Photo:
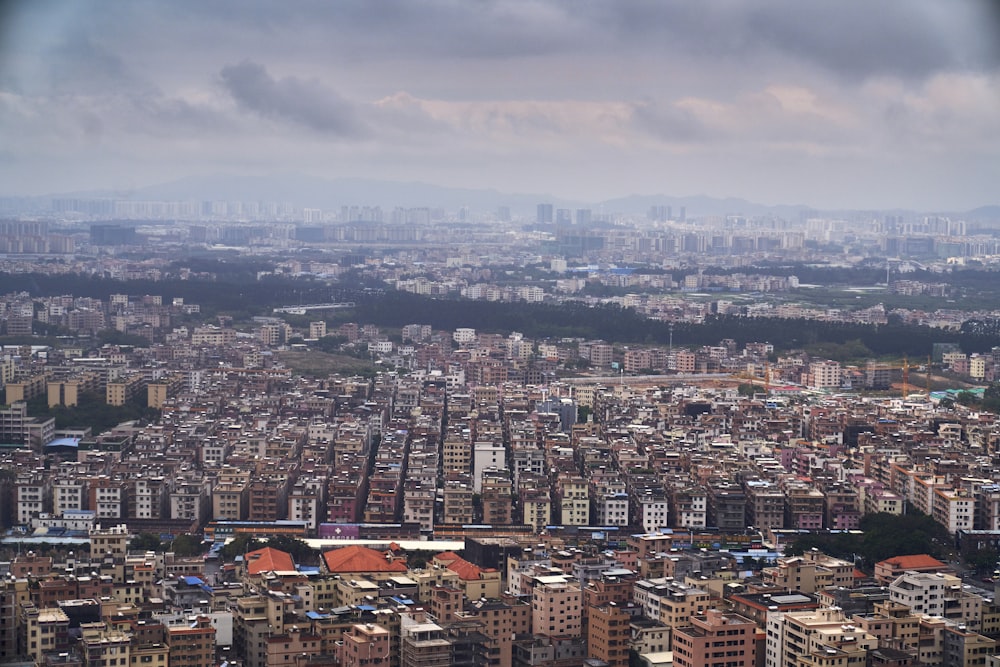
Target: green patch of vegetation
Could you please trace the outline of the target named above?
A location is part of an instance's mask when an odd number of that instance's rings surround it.
[[[942,560],[951,556],[950,537],[946,530],[931,517],[916,511],[910,513],[900,516],[884,513],[867,515],[862,518],[860,526],[862,533],[838,533],[805,535],[797,539],[785,549],[785,555],[800,555],[814,547],[829,555],[850,560],[857,556],[869,572],[877,562],[899,555],[926,554]]]
[[[845,363],[861,363],[873,357],[872,351],[860,339],[853,339],[843,343],[827,342],[820,342],[806,346],[805,351],[811,355]]]
[[[341,354],[334,354],[313,350],[307,351],[283,351],[276,354],[277,359],[288,367],[294,373],[314,377],[326,377],[332,374],[353,375],[359,375],[365,377],[373,377],[378,371],[386,369],[381,365],[376,365],[369,360]]]
[[[94,435],[104,432],[123,422],[136,421],[150,424],[159,417],[160,411],[146,406],[139,397],[121,406],[113,406],[108,404],[97,395],[92,393],[84,393],[79,396],[79,403],[74,406],[49,406],[44,397],[29,401],[28,406],[29,414],[36,417],[54,417],[56,428],[71,428],[90,427]]]
[[[275,537],[264,540],[241,533],[219,550],[220,558],[224,561],[231,561],[240,555],[266,547],[273,548],[290,554],[297,565],[315,565],[319,563],[320,552],[301,540],[286,536]]]

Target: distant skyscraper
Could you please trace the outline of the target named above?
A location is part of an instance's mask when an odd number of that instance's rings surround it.
[[[551,224],[553,221],[553,204],[537,204],[537,222],[541,224]]]
[[[686,207],[682,206],[680,208],[679,221],[683,222],[686,221]]]
[[[647,216],[650,221],[657,222],[665,222],[672,219],[672,209],[670,206],[658,205],[652,205],[649,209]]]
[[[497,217],[500,221],[505,222],[510,222],[511,218],[511,212],[510,207],[506,206],[502,206],[498,208]]]
[[[592,220],[592,213],[590,209],[576,209],[576,225],[589,225]]]
[[[572,224],[572,214],[571,210],[567,209],[557,209],[555,213],[555,223],[559,225],[567,225]]]

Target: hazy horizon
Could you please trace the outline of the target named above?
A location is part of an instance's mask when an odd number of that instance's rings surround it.
[[[996,203],[1000,162],[1000,15],[990,1],[891,0],[881,4],[832,2],[586,2],[550,0],[470,3],[446,1],[326,2],[306,0],[285,6],[263,1],[35,3],[23,0],[5,4],[0,14],[0,195],[27,196],[86,190],[130,191],[187,177],[215,174],[262,175],[300,171],[323,179],[362,178],[528,194],[549,193],[557,199],[596,202],[638,194],[699,195],[830,209],[965,210]]]

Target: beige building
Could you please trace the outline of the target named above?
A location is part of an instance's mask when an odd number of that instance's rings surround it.
[[[544,489],[534,489],[536,490],[521,492],[521,505],[523,512],[523,525],[529,526],[539,531],[551,524],[551,502],[549,491]]]
[[[344,667],[389,667],[391,658],[392,646],[390,634],[388,630],[378,625],[370,624],[355,624],[343,633],[342,642],[337,649],[338,663]]]
[[[216,485],[212,492],[212,517],[217,520],[247,520],[249,504],[249,485],[244,482],[223,482]]]
[[[119,667],[130,664],[131,635],[116,629],[109,629],[102,623],[100,624],[85,624],[81,625],[82,635],[80,642],[80,647],[83,654],[85,667]]]
[[[325,321],[316,321],[310,322],[309,329],[309,338],[314,339],[322,338],[327,335],[327,325]]]
[[[90,553],[92,558],[101,558],[108,553],[117,558],[124,558],[127,552],[127,547],[131,536],[126,525],[122,524],[104,529],[100,524],[92,529],[89,534]]]
[[[472,467],[472,447],[471,436],[467,428],[460,432],[449,431],[444,440],[442,450],[442,460],[444,473],[471,473]]]
[[[115,381],[108,382],[106,388],[106,401],[108,405],[117,406],[123,406],[131,399],[138,395],[141,390],[145,386],[145,382],[141,374],[136,373]]]
[[[469,476],[463,474],[461,479],[446,479],[442,492],[443,496],[444,524],[468,524],[473,522],[474,517],[473,498],[474,494]]]
[[[148,383],[147,388],[147,405],[152,408],[161,409],[167,400],[174,397],[182,390],[186,383],[185,376],[181,373],[176,373]]]
[[[808,593],[815,593],[829,586],[850,588],[854,588],[854,565],[850,562],[830,557],[818,551],[809,551],[800,556],[779,558],[776,566],[763,569],[762,576],[765,581],[777,587]]]
[[[558,512],[558,524],[566,526],[574,525],[579,526],[589,525],[590,504],[589,499],[589,486],[586,480],[581,477],[569,475],[571,476],[560,476],[557,483],[559,503]]]
[[[839,608],[821,608],[809,611],[769,613],[766,622],[766,640],[765,667],[865,667],[869,651],[878,647],[877,639],[851,623]]]
[[[564,577],[555,577],[540,577],[533,590],[532,601],[532,630],[534,634],[549,637],[563,637],[567,638],[582,637],[582,591],[577,584],[566,581]]]
[[[708,591],[687,585],[672,579],[663,578],[641,579],[635,583],[633,590],[633,601],[643,609],[643,615],[654,620],[658,620],[672,631],[682,625],[689,625],[690,617],[704,614],[712,605],[711,597]]]

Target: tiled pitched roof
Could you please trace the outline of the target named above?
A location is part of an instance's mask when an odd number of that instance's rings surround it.
[[[290,554],[270,547],[265,547],[246,554],[247,570],[248,574],[255,575],[265,572],[276,571],[291,571],[295,570],[294,562]]]
[[[404,562],[398,560],[390,561],[384,553],[358,545],[351,545],[330,550],[323,553],[324,562],[328,571],[332,573],[401,572],[406,572],[408,568]]]
[[[932,568],[945,567],[944,563],[934,558],[927,554],[919,554],[917,555],[906,555],[898,556],[887,559],[881,562],[896,568],[905,570],[914,569]]]
[[[490,569],[484,569],[462,558],[453,552],[448,551],[438,554],[434,557],[434,561],[442,565],[448,569],[458,574],[463,581],[472,581],[481,580],[483,572],[493,572],[496,570]]]

